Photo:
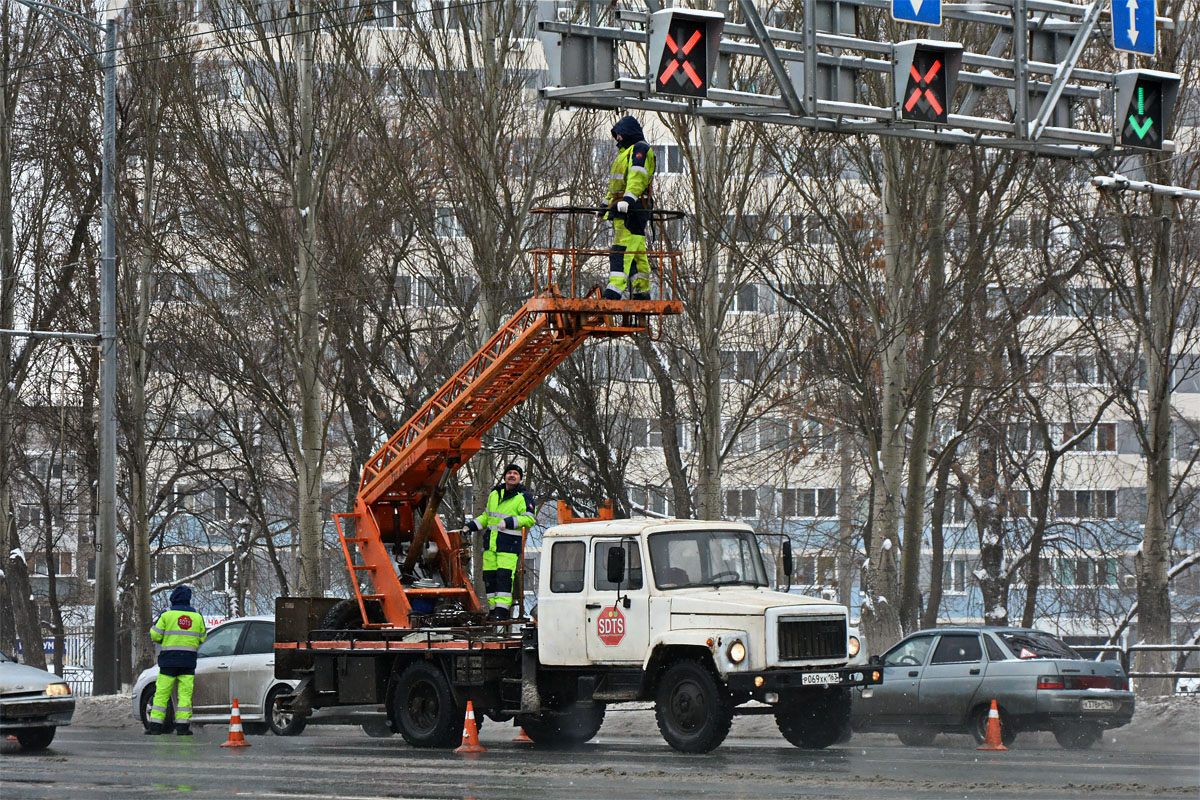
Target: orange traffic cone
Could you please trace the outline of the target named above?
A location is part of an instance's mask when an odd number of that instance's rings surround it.
[[[250,743],[245,740],[240,715],[238,700],[234,697],[232,704],[228,740],[220,745],[223,747],[250,747]]]
[[[533,741],[526,733],[523,728],[524,727],[519,727],[519,734],[511,741],[517,743],[533,743]]]
[[[472,701],[468,700],[467,708],[464,721],[463,740],[461,746],[454,751],[455,753],[466,754],[473,754],[486,752],[486,748],[479,744],[478,731],[474,714]]]
[[[992,751],[1006,751],[1008,748],[1003,745],[1002,741],[1001,724],[996,700],[992,699],[991,703],[986,730],[985,743],[977,748],[977,750]]]

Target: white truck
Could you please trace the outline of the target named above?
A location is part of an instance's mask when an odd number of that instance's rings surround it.
[[[302,681],[295,694],[283,701],[283,709],[300,714],[331,705],[374,703],[386,708],[389,728],[415,746],[446,747],[458,744],[468,700],[479,718],[516,721],[537,744],[567,745],[585,742],[598,733],[608,704],[652,701],[661,735],[674,749],[705,753],[722,744],[735,714],[773,714],[784,737],[799,748],[825,748],[849,733],[850,688],[881,683],[881,669],[865,664],[865,653],[843,606],[826,600],[773,591],[754,530],[740,522],[640,519],[562,523],[544,533],[536,606],[529,618],[494,625],[446,603],[409,628],[388,628],[377,609],[365,608],[366,626],[357,601],[279,597],[276,612],[276,677]],[[790,548],[784,547],[785,568],[790,569]]]

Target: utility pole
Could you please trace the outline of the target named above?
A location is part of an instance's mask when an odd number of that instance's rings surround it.
[[[47,18],[83,47],[101,67],[104,80],[102,111],[101,246],[99,343],[100,420],[99,425],[97,495],[96,571],[94,616],[93,689],[95,694],[113,694],[119,689],[116,646],[116,402],[115,394],[117,365],[116,336],[115,157],[116,122],[115,117],[116,21],[111,17],[102,25],[87,17],[67,9],[33,0],[15,0],[37,11],[48,11],[69,16],[105,34],[103,56],[52,15]],[[82,334],[29,332],[33,335],[57,335],[66,338],[80,338]]]

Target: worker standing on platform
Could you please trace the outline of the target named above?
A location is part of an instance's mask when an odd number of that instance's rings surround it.
[[[627,289],[631,300],[650,300],[650,268],[646,250],[646,231],[651,203],[651,183],[655,168],[654,152],[645,141],[641,126],[633,116],[624,116],[611,130],[619,153],[610,171],[606,218],[613,220],[614,236],[610,257],[609,283],[603,294],[605,300],[621,300]]]
[[[482,563],[482,568],[489,610],[488,620],[501,621],[511,617],[514,576],[523,554],[522,528],[531,528],[536,522],[534,500],[523,484],[523,471],[519,465],[511,463],[506,466],[502,479],[489,495],[485,512],[476,519],[469,520],[465,528],[470,532],[484,531],[486,537]]]

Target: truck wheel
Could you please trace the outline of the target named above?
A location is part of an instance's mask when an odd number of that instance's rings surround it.
[[[582,744],[591,740],[599,731],[603,723],[605,715],[605,704],[597,702],[587,705],[572,703],[561,709],[544,713],[536,717],[519,720],[528,737],[537,744],[548,746],[569,746]]]
[[[17,730],[15,734],[21,747],[26,750],[41,750],[47,748],[55,737],[56,727],[45,727],[43,728],[30,728]]]
[[[362,629],[362,615],[359,609],[357,601],[353,599],[344,599],[335,604],[327,613],[323,619],[320,628],[322,630],[347,631],[356,631]],[[386,618],[378,601],[373,599],[364,600],[369,620],[374,623],[386,622]],[[348,638],[346,634],[335,636],[335,640]]]
[[[1101,727],[1085,723],[1074,723],[1055,728],[1053,732],[1055,738],[1061,747],[1070,750],[1085,750],[1090,748],[1101,739],[1103,731]]]
[[[441,669],[429,662],[422,661],[413,664],[404,670],[397,681],[391,700],[392,717],[404,739],[413,747],[449,747],[459,742],[464,722],[465,710],[456,704],[450,686]]]
[[[824,749],[842,740],[850,729],[850,695],[846,689],[837,689],[832,691],[820,690],[801,691],[781,700],[775,714],[778,728],[788,742],[795,746],[806,749]]]
[[[675,662],[664,672],[658,684],[655,708],[656,719],[663,738],[678,751],[699,753],[708,752],[719,746],[727,736],[731,725],[733,706],[728,692],[708,667],[695,660],[688,659]]]
[[[140,706],[141,712],[141,720],[145,728],[149,730],[150,724],[150,712],[155,692],[155,685],[151,684],[144,689],[141,698]],[[168,704],[165,718],[162,724],[164,729],[172,729],[174,722],[174,717],[173,698],[171,703]]]

